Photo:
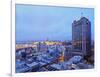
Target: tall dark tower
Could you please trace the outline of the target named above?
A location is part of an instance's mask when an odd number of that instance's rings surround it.
[[[72,24],[72,39],[73,51],[81,52],[84,56],[89,55],[91,54],[90,50],[91,52],[91,23],[87,18],[83,17],[81,17],[81,19],[77,21],[75,20]]]
[[[38,42],[37,47],[37,51],[40,52],[41,42]]]

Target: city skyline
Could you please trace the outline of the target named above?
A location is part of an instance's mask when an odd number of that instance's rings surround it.
[[[74,20],[78,20],[83,16],[89,19],[91,23],[91,37],[93,41],[94,37],[94,9],[92,8],[80,8],[64,7],[47,6],[40,6],[28,5],[24,5],[16,4],[16,42],[21,41],[25,41],[42,40],[47,40],[45,39],[54,40],[72,40],[72,23]]]

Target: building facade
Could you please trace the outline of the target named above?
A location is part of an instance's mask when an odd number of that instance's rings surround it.
[[[83,55],[90,55],[91,54],[90,50],[91,52],[91,22],[85,17],[81,17],[81,19],[77,21],[75,20],[72,24],[72,41],[73,51],[81,52]]]

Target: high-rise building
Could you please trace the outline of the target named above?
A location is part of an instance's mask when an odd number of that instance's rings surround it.
[[[40,52],[46,52],[48,47],[47,46],[45,42],[38,42],[37,47],[37,51]]]
[[[72,39],[73,51],[81,52],[83,55],[90,55],[91,54],[90,49],[91,51],[91,22],[85,17],[81,17],[80,20],[76,21],[76,19],[72,24]]]
[[[41,52],[40,51],[41,42],[38,42],[37,47],[37,52]]]

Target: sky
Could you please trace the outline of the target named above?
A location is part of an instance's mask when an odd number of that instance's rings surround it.
[[[26,41],[43,40],[60,40],[64,41],[67,40],[71,40],[72,38],[72,24],[74,20],[79,20],[82,16],[88,18],[91,23],[91,34],[92,34],[91,38],[94,39],[94,9],[92,8],[82,8],[66,7],[60,7],[50,6],[34,5],[16,4],[16,8],[15,15],[16,15],[15,19],[16,25],[15,23],[16,27],[16,40],[17,42],[22,41]]]

